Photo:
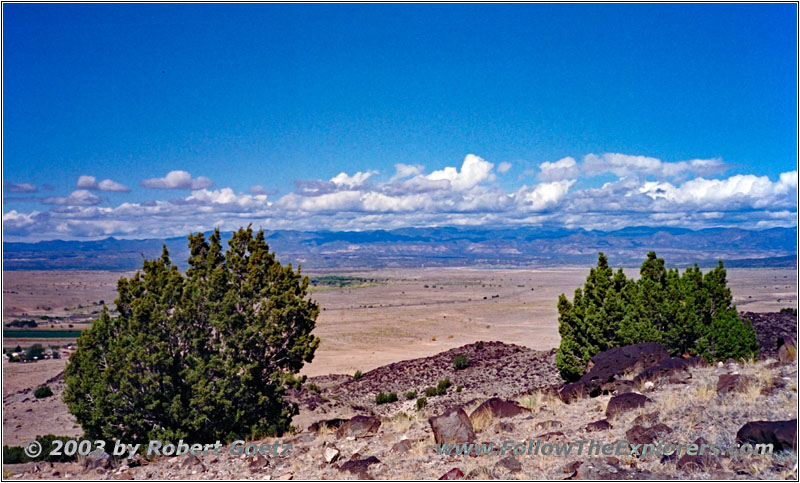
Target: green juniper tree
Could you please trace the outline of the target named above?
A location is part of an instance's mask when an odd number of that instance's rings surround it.
[[[639,280],[626,279],[621,269],[613,274],[603,253],[599,254],[597,267],[591,268],[583,289],[576,289],[572,303],[562,294],[558,299],[560,344],[556,357],[556,364],[562,377],[569,382],[581,377],[590,358],[600,352],[613,347],[645,342],[659,342],[673,355],[691,354],[700,355],[709,360],[751,357],[757,353],[758,345],[750,322],[740,320],[727,284],[726,273],[722,263],[704,275],[696,265],[686,270],[682,275],[675,269],[666,269],[664,261],[651,251],[641,266]]]
[[[183,275],[171,261],[165,247],[159,259],[145,260],[142,271],[118,281],[117,317],[111,317],[105,307],[90,329],[83,333],[67,367],[64,400],[89,437],[141,442],[151,439],[183,440],[198,442],[262,436],[286,432],[297,409],[282,399],[288,387],[298,388],[303,379],[296,376],[304,363],[311,361],[320,340],[312,335],[319,307],[307,298],[309,281],[289,266],[282,266],[269,251],[262,230],[254,234],[250,227],[234,233],[224,254],[218,229],[206,240],[203,234],[189,235],[189,269]]]

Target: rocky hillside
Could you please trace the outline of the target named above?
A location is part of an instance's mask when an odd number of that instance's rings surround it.
[[[256,442],[292,444],[290,455],[231,456],[225,447],[220,455],[162,457],[154,459],[115,460],[105,455],[93,455],[73,463],[4,465],[6,477],[30,479],[434,479],[758,479],[796,479],[797,349],[790,341],[773,356],[755,361],[707,365],[700,360],[671,358],[658,344],[644,344],[615,349],[596,355],[584,379],[567,387],[558,382],[551,352],[541,352],[498,342],[484,342],[455,349],[427,358],[401,362],[370,371],[356,380],[352,375],[328,376],[310,379],[303,390],[290,395],[302,411],[295,421],[296,434]],[[598,456],[519,454],[461,455],[437,454],[436,443],[491,443],[501,448],[504,441],[527,446],[533,441],[555,444],[593,439],[602,442],[709,444],[725,449],[740,443],[772,442],[776,451],[771,455],[726,455],[715,457],[692,455],[624,455]],[[452,382],[441,394],[428,397],[426,406],[418,409],[415,401],[426,387],[433,387],[446,377]],[[379,405],[374,401],[377,392],[396,392],[400,400]],[[452,359],[461,353],[470,361],[467,368],[456,370]],[[417,391],[418,396],[407,400],[404,393]]]

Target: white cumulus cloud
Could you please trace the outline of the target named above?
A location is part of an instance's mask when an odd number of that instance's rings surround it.
[[[164,178],[150,178],[142,181],[141,185],[148,188],[157,189],[180,189],[197,190],[209,188],[213,186],[213,182],[209,179],[205,177],[192,178],[189,172],[181,170],[172,170]]]

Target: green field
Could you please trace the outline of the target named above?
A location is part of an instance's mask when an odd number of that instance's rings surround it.
[[[79,337],[81,334],[81,330],[15,330],[3,329],[3,338],[26,339],[66,339]]]

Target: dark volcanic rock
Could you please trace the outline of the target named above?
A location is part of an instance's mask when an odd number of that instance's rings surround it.
[[[382,422],[378,418],[360,415],[352,418],[340,426],[336,433],[338,438],[344,438],[350,436],[357,438],[366,436],[373,433],[377,432]]]
[[[679,373],[684,373],[687,377],[690,376],[689,368],[705,364],[705,360],[700,356],[686,359],[682,358],[671,358],[662,360],[657,364],[646,369],[637,375],[634,379],[634,383],[638,385],[647,381],[655,381],[664,377],[671,376],[675,376]]]
[[[757,421],[749,422],[742,427],[737,433],[737,441],[743,443],[760,444],[773,444],[773,451],[790,450],[797,450],[797,419],[782,421]]]
[[[590,361],[590,368],[579,381],[564,386],[559,393],[562,400],[567,403],[579,397],[586,395],[593,397],[603,394],[603,386],[616,381],[626,372],[637,372],[657,364],[663,360],[669,358],[669,354],[661,345],[653,343],[645,343],[613,348],[595,355]],[[608,391],[620,388],[616,386],[606,386]]]
[[[331,419],[318,421],[312,424],[308,427],[308,431],[315,432],[319,431],[323,426],[329,428],[337,428],[341,427],[344,423],[348,421],[347,419],[337,418]]]
[[[606,410],[606,417],[610,419],[614,418],[618,414],[642,407],[646,404],[652,402],[651,399],[643,395],[636,393],[628,393],[616,396],[615,396],[610,399]]]
[[[614,428],[607,419],[600,419],[602,420],[595,421],[588,424],[585,428],[587,432],[595,432],[609,430]]]
[[[433,431],[436,444],[469,443],[473,442],[475,438],[474,430],[470,419],[461,407],[456,407],[448,410],[439,416],[429,418],[429,422]]]
[[[392,416],[398,405],[376,405],[374,396],[380,392],[402,394],[412,391],[422,394],[427,387],[436,387],[440,380],[449,378],[452,384],[445,395],[428,397],[426,410],[438,413],[451,406],[468,404],[479,397],[492,396],[509,399],[563,383],[555,366],[555,349],[543,351],[512,344],[484,341],[486,342],[465,345],[428,357],[396,362],[365,372],[359,380],[348,376],[335,381],[326,380],[323,376],[309,378],[307,382],[319,384],[326,399],[340,401],[343,407],[359,407],[366,408],[358,413],[370,413],[382,416]],[[462,354],[470,360],[470,366],[462,370],[454,371],[452,361],[456,354]],[[458,386],[463,386],[462,392],[455,392]]]
[[[109,454],[100,449],[96,449],[83,458],[82,465],[85,470],[90,471],[96,469],[108,469],[111,465],[111,458]]]
[[[635,444],[649,444],[662,439],[666,435],[672,432],[672,429],[668,426],[664,424],[657,424],[650,427],[635,425],[626,432],[626,437],[629,442]]]
[[[688,454],[688,453],[681,456],[677,463],[677,468],[689,472],[694,472],[707,471],[711,469],[718,469],[720,466],[718,458],[712,456],[707,449],[702,456],[700,453],[702,446],[708,444],[704,438],[700,437],[695,440],[693,444],[697,445],[697,449],[696,454],[692,455]]]
[[[412,447],[411,441],[404,439],[394,444],[391,449],[391,453],[396,454],[405,453],[409,451]]]
[[[449,471],[439,478],[439,480],[453,480],[464,479],[464,473],[458,468],[454,468]]]
[[[521,471],[522,465],[519,460],[518,460],[512,456],[508,456],[503,458],[497,462],[496,466],[501,467],[513,472]]]
[[[513,417],[522,414],[530,413],[530,410],[519,405],[515,402],[495,397],[484,402],[469,415],[470,419],[473,419],[477,416],[486,413],[495,418],[504,418]]]
[[[371,476],[367,472],[370,465],[380,463],[380,461],[376,456],[371,456],[364,459],[351,460],[344,463],[339,467],[339,472],[349,472],[358,475],[362,479],[371,479]]]
[[[797,316],[785,313],[766,313],[742,312],[738,315],[742,320],[749,319],[756,333],[756,337],[759,343],[759,356],[777,358],[779,348],[786,339],[794,338],[797,331]]]
[[[739,392],[745,389],[748,384],[754,382],[753,378],[744,375],[736,374],[723,374],[719,376],[716,390],[719,396],[733,392]]]

